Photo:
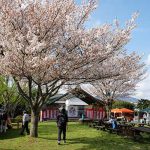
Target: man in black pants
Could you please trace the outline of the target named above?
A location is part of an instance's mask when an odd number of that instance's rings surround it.
[[[22,128],[20,134],[23,135],[24,133],[25,128],[28,135],[29,133],[28,125],[29,121],[29,115],[25,112],[27,111],[23,111],[23,117]]]
[[[68,118],[65,108],[60,108],[59,111],[59,113],[57,117],[57,121],[58,133],[58,145],[60,145],[61,137],[62,131],[63,133],[63,139],[65,144],[66,142],[66,130],[68,119]]]

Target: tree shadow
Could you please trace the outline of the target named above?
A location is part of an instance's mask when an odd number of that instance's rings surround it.
[[[103,150],[105,149],[108,150],[106,149],[110,150],[108,149],[115,150],[134,150],[132,149],[148,150],[150,147],[149,148],[150,141],[148,141],[148,138],[146,142],[135,142],[130,139],[123,139],[123,137],[121,141],[121,139],[114,138],[116,137],[112,138],[108,138],[108,136],[106,137],[97,137],[91,138],[87,137],[79,138],[70,139],[68,140],[69,144],[81,144],[85,145],[81,148],[74,149],[77,150],[93,150],[91,149],[98,150]]]
[[[16,149],[5,148],[1,148],[1,150],[14,150]]]
[[[82,144],[83,146],[79,148],[74,149],[77,150],[93,150],[91,149],[98,150],[105,150],[109,149],[114,150],[137,150],[135,149],[142,150],[147,150],[149,149],[150,139],[149,137],[145,137],[140,141],[133,141],[133,139],[123,137],[123,136],[112,134],[106,132],[102,132],[96,137],[90,137],[90,135],[85,137],[78,138],[74,137],[70,138],[69,139],[69,134],[72,134],[71,131],[75,132],[72,130],[69,131],[71,132],[68,134],[67,135],[68,139],[66,144],[75,147],[77,147],[72,145],[78,145]],[[45,124],[40,132],[39,137],[39,138],[54,142],[55,141],[57,141],[57,129],[55,125],[47,125]],[[69,128],[77,130],[76,125],[72,124],[71,124]],[[84,127],[83,130],[84,132]],[[81,127],[83,127],[82,125]],[[78,126],[79,128],[79,125]],[[51,129],[53,130],[50,130]]]
[[[122,137],[123,136],[118,136],[114,134],[110,134],[105,132],[102,132],[100,136],[94,137],[95,138],[89,137],[73,138],[67,139],[67,143],[64,145],[70,145],[74,147],[78,147],[72,145],[83,145],[82,148],[77,148],[74,150],[105,150],[109,149],[114,150],[137,150],[148,150],[150,148],[149,146],[150,142],[150,138],[148,137],[145,138],[138,142],[136,142],[131,139]],[[43,136],[45,137],[39,136],[39,138],[44,139],[50,141],[57,141],[57,136],[56,138],[50,135],[47,136]],[[55,133],[56,135],[56,132]]]
[[[20,137],[25,135],[20,135],[20,130],[22,129],[8,129],[6,133],[1,133],[0,136],[0,140],[9,139]]]
[[[38,131],[39,135],[40,136],[49,137],[50,135],[55,134],[57,133],[57,129],[55,124],[51,124],[52,123],[48,122],[49,124],[46,123],[40,124],[39,128],[38,126],[39,133]],[[21,128],[18,129],[14,128],[12,129],[8,129],[6,133],[0,133],[0,140],[9,139],[11,139],[19,137],[24,137],[26,135],[26,131],[24,131],[24,135],[20,135]]]
[[[39,136],[38,138],[40,139],[44,139],[50,141],[57,141],[57,138],[51,137],[43,137]]]

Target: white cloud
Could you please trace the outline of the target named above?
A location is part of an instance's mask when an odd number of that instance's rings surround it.
[[[146,59],[146,64],[148,68],[147,74],[145,79],[138,84],[137,86],[136,97],[142,99],[140,98],[145,99],[149,99],[150,101],[150,55],[149,53],[147,60]]]

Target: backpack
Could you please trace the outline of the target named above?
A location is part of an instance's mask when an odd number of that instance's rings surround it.
[[[66,122],[65,116],[63,115],[61,115],[58,120],[58,127],[61,127],[65,126]]]

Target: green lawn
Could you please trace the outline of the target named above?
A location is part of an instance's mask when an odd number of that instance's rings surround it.
[[[39,138],[33,139],[35,138],[31,138],[28,136],[20,136],[18,130],[10,130],[4,135],[0,135],[0,150],[59,150],[110,150],[150,150],[150,139],[149,137],[145,137],[143,141],[139,143],[134,141],[130,139],[127,139],[121,136],[117,136],[116,134],[112,134],[102,131],[98,131],[95,129],[89,128],[88,126],[84,125],[80,125],[77,123],[69,123],[69,127],[67,133],[67,137],[68,139],[66,144],[62,143],[61,145],[57,145],[57,132],[56,123],[54,122],[45,122],[39,124]]]

